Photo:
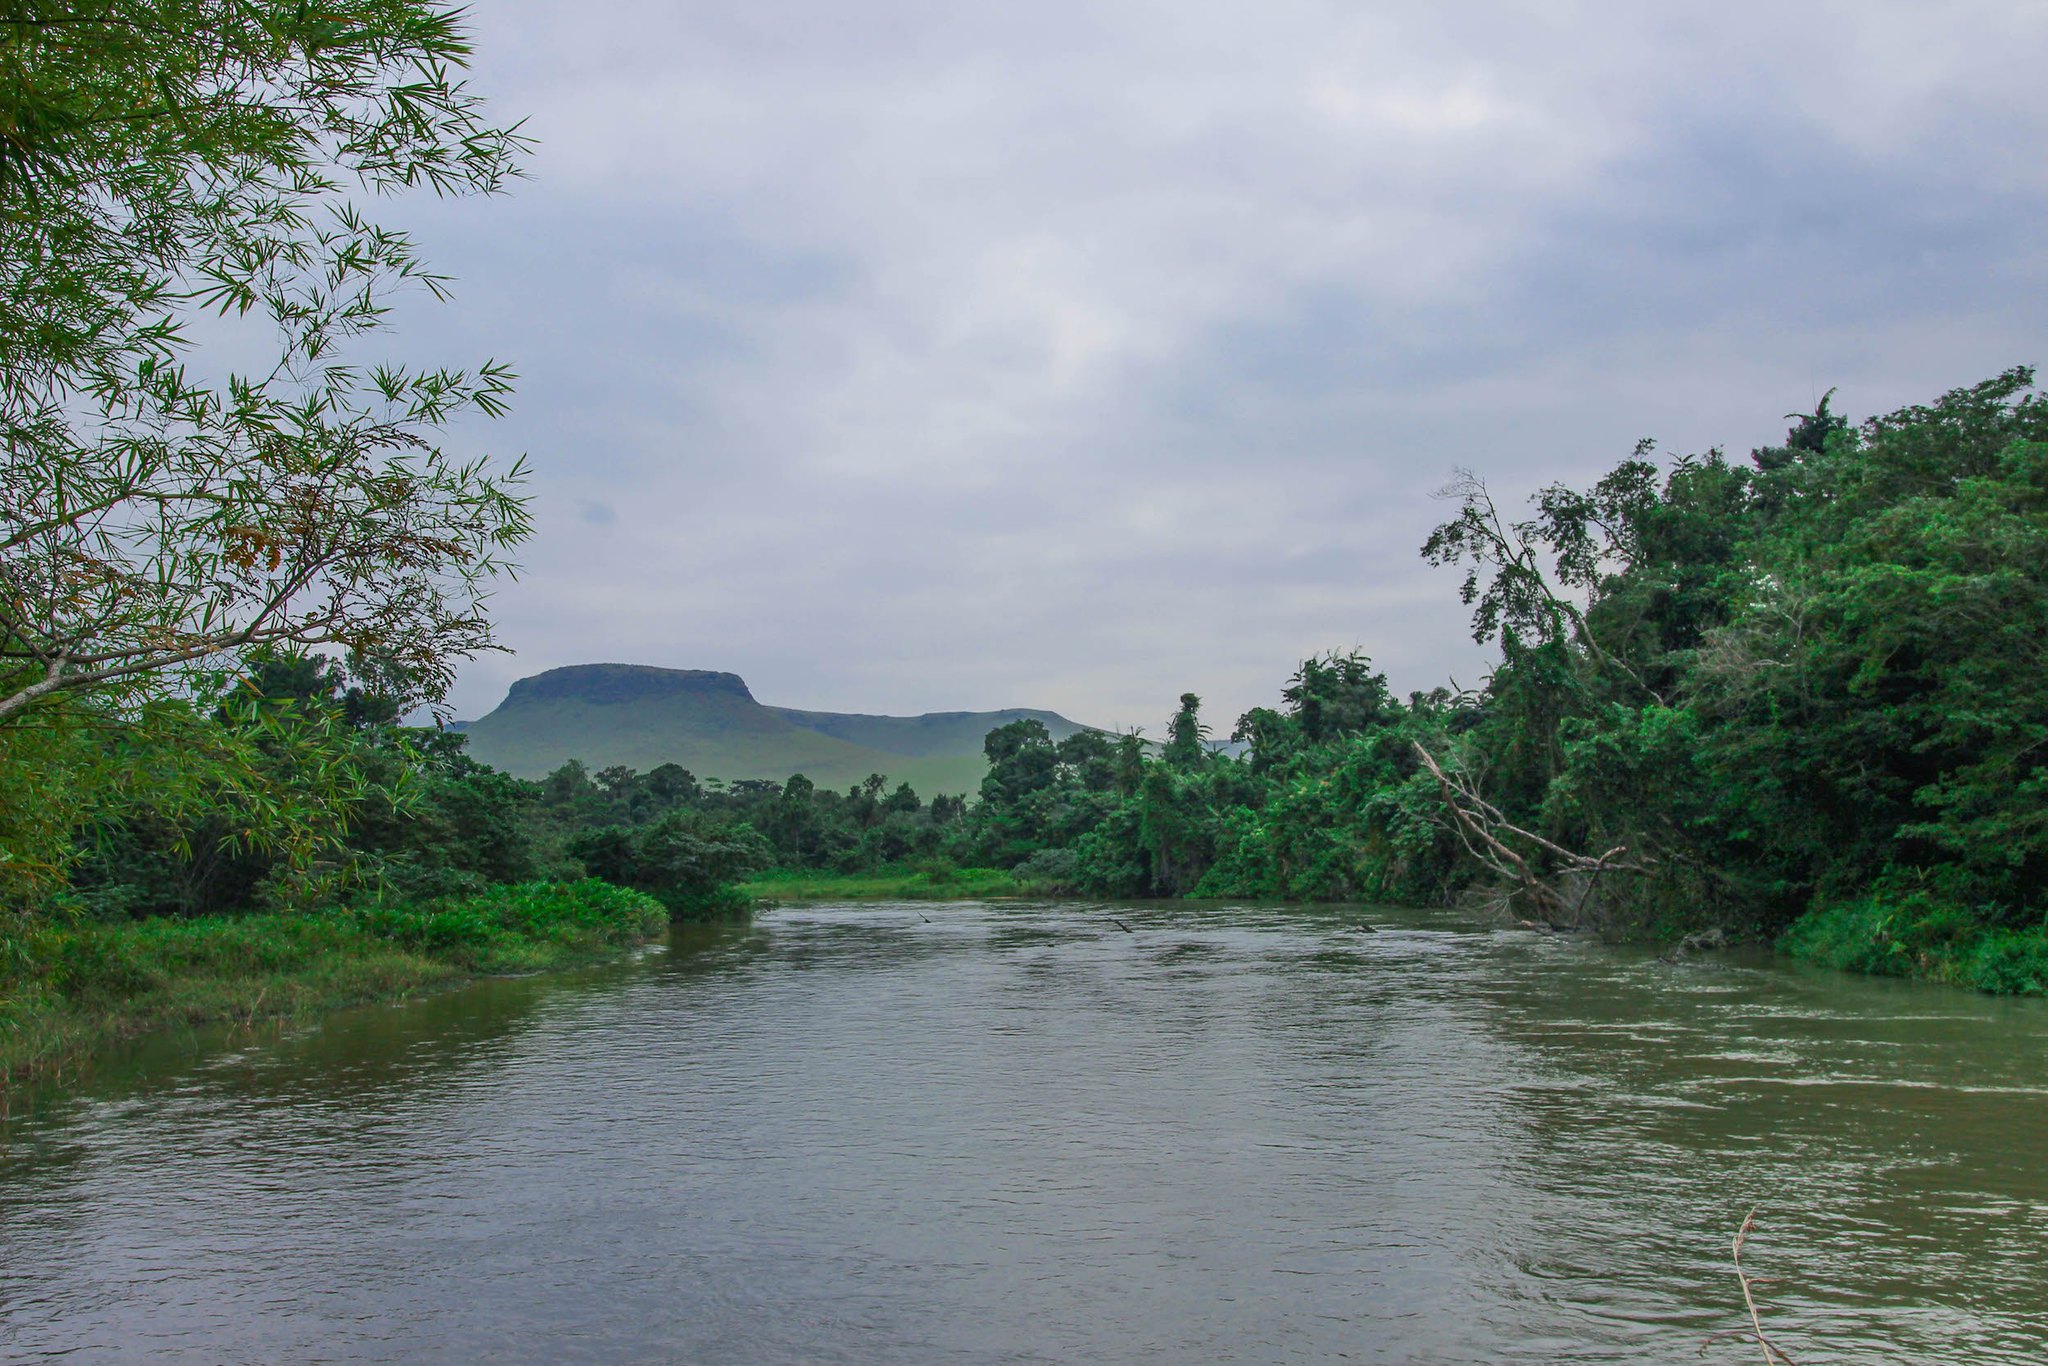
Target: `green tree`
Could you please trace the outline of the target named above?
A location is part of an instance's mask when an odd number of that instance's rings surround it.
[[[1056,780],[1059,761],[1058,751],[1043,723],[1035,718],[1022,718],[991,730],[984,739],[984,753],[990,766],[981,786],[982,801],[998,809],[1014,808],[1030,795],[1050,788]]]
[[[95,689],[134,699],[177,690],[175,676],[255,645],[339,645],[398,664],[438,699],[460,660],[492,647],[485,588],[530,526],[516,490],[523,472],[446,454],[435,434],[459,414],[503,412],[512,376],[499,364],[418,370],[362,356],[363,340],[387,325],[394,290],[446,291],[405,234],[372,223],[350,195],[422,187],[444,194],[493,193],[518,172],[519,133],[493,124],[458,77],[470,53],[458,9],[417,0],[336,0],[316,6],[216,0],[15,0],[0,16],[0,295],[0,722]],[[237,355],[269,338],[269,359],[244,371],[198,351],[192,322],[207,313]]]
[[[820,818],[816,800],[815,784],[803,774],[792,775],[784,786],[767,826],[776,847],[798,866],[804,866],[818,851]]]
[[[681,918],[745,909],[743,901],[734,901],[728,884],[767,863],[768,844],[750,825],[721,822],[700,812],[675,811],[636,831],[611,827],[583,832],[569,841],[568,852],[584,863],[593,876],[652,895]]]
[[[1163,756],[1168,764],[1178,769],[1189,769],[1200,765],[1208,755],[1206,744],[1210,731],[1200,720],[1200,698],[1194,693],[1183,693],[1174,716],[1169,720]]]
[[[1056,751],[1061,766],[1083,790],[1092,793],[1107,793],[1117,788],[1116,741],[1109,735],[1099,730],[1081,729],[1057,743]]]
[[[645,775],[644,786],[652,803],[662,811],[699,804],[703,798],[703,789],[694,774],[673,762],[659,764]]]

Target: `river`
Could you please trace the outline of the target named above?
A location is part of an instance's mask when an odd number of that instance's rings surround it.
[[[103,1066],[87,1084],[34,1097],[0,1128],[0,1358],[168,1362],[1217,1363],[1232,1362],[1757,1362],[1754,1346],[1706,1336],[1746,1325],[1728,1242],[1750,1207],[1759,1209],[1745,1254],[1771,1334],[1800,1362],[2042,1362],[2048,1349],[2048,1004],[1801,971],[1755,956],[1668,962],[1587,942],[1490,928],[1439,910],[962,904],[781,908],[746,926],[679,931],[668,949],[594,972],[478,983],[407,1005],[347,1012],[308,1027],[160,1042]]]

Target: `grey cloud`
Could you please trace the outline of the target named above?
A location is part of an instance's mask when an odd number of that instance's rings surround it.
[[[461,712],[486,710],[514,675],[599,657],[738,670],[775,702],[873,710],[1032,704],[1156,727],[1186,687],[1211,696],[1215,724],[1273,696],[1300,656],[1362,645],[1406,688],[1479,675],[1451,577],[1422,567],[1414,551],[1444,508],[1428,497],[1456,464],[1481,469],[1504,495],[1598,471],[1647,434],[1677,449],[1758,444],[1827,384],[1866,413],[2036,357],[2048,171],[2036,155],[2048,118],[2035,87],[2048,30],[2037,6],[1771,5],[1078,4],[618,4],[593,13],[510,0],[477,10],[480,84],[543,139],[532,182],[497,204],[407,206],[433,256],[462,278],[457,306],[404,319],[407,348],[510,356],[525,378],[514,416],[459,440],[533,455],[540,536],[494,607],[517,658],[480,660],[455,695]]]

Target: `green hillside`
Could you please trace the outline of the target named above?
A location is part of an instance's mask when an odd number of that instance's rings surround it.
[[[643,771],[673,761],[702,778],[786,778],[800,772],[822,786],[843,788],[876,772],[911,784],[920,794],[976,792],[985,768],[981,743],[988,730],[1018,718],[1037,718],[1058,739],[1083,728],[1053,712],[1023,709],[935,713],[912,717],[839,714],[763,706],[736,674],[617,664],[562,667],[516,682],[499,708],[466,726],[470,752],[481,761],[523,777],[539,777],[574,757],[594,770],[617,764]]]
[[[779,707],[769,708],[803,727],[862,746],[894,754],[921,757],[953,757],[979,754],[988,730],[1016,719],[1033,718],[1042,722],[1056,742],[1085,728],[1049,710],[1015,709],[992,712],[946,712],[907,717],[804,711]]]

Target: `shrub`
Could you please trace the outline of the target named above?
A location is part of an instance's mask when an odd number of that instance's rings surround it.
[[[1779,949],[1796,958],[1839,969],[1882,975],[1929,977],[1997,994],[2048,994],[2048,931],[2042,927],[1990,929],[2002,916],[1998,906],[1962,906],[1926,890],[1899,891],[1882,883],[1861,897],[1820,904],[1796,921],[1779,941]]]
[[[1018,882],[1030,885],[1034,890],[1063,893],[1078,890],[1082,880],[1079,855],[1071,849],[1040,849],[1011,871]]]
[[[688,893],[672,893],[666,900],[668,913],[674,920],[690,922],[743,918],[754,910],[753,899],[733,885],[721,885],[704,891]]]
[[[1969,960],[1966,971],[1966,984],[1990,993],[2009,995],[2048,995],[2048,932],[2035,929],[2026,931],[2001,931],[1986,937]]]
[[[957,880],[960,872],[958,865],[950,858],[940,855],[935,855],[917,861],[913,866],[914,870],[934,886],[947,885]]]

